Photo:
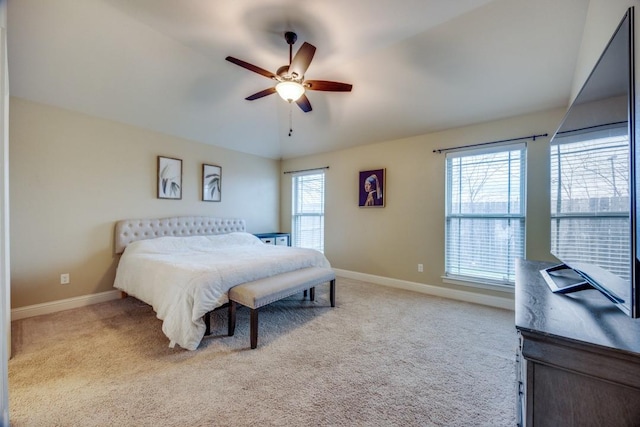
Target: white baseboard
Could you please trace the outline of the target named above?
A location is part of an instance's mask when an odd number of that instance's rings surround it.
[[[507,293],[508,297],[499,297],[468,291],[470,292],[459,290],[396,279],[339,269],[334,269],[337,276],[364,281],[380,285],[407,290],[462,301],[474,303],[499,308],[511,310],[515,310],[515,303],[513,298],[513,294]]]
[[[512,296],[503,298],[479,293],[456,290],[448,288],[384,277],[338,269],[333,269],[339,277],[365,281],[380,285],[407,290],[462,301],[511,310],[514,310],[514,300]],[[17,320],[90,305],[120,298],[122,291],[116,290],[39,304],[23,307],[11,310],[11,320]]]
[[[61,300],[45,303],[27,306],[11,310],[11,320],[17,320],[61,311],[90,305],[120,298],[122,292],[118,290],[113,290],[100,293],[82,296]]]

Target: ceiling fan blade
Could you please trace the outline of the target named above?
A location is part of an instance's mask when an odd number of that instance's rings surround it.
[[[273,79],[276,77],[274,73],[271,72],[241,60],[230,56],[225,58],[226,60],[242,67],[249,70],[262,75],[269,78]]]
[[[309,66],[312,60],[316,50],[315,46],[312,45],[306,42],[305,41],[293,58],[290,65],[289,69],[289,73],[295,78],[302,78]]]
[[[275,86],[270,88],[266,89],[249,96],[244,99],[251,101],[267,96],[276,92]]]
[[[306,80],[304,83],[305,88],[310,90],[323,91],[348,92],[352,91],[352,85],[350,84],[343,83],[331,81],[317,80]]]
[[[312,108],[310,102],[304,93],[299,99],[295,101],[298,106],[302,109],[302,111],[306,113],[312,111]]]

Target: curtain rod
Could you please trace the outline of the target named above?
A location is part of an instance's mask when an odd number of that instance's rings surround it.
[[[549,136],[547,132],[543,134],[533,135],[529,136],[509,139],[494,141],[487,142],[455,147],[439,149],[434,149],[433,152],[441,154],[440,153],[467,148],[475,147],[493,144],[525,140],[531,139],[535,142],[536,138]]]
[[[304,172],[320,170],[325,169],[329,169],[329,166],[323,166],[325,167],[321,167],[309,169],[299,170],[289,171],[285,171],[284,174],[288,174]]]
[[[611,126],[624,124],[628,124],[628,121],[618,121],[620,122],[603,123],[605,124],[596,125],[580,128],[573,129],[559,132],[556,133],[559,135],[569,133],[595,129]]]

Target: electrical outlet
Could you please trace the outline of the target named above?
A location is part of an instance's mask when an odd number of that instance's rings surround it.
[[[418,267],[417,265],[418,272],[423,272],[423,264],[418,264]]]
[[[69,284],[70,282],[70,277],[69,273],[65,273],[60,275],[60,284]]]

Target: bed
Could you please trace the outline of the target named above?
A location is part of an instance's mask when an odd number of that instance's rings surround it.
[[[115,233],[115,253],[121,254],[116,273],[114,287],[150,305],[163,322],[162,329],[169,340],[169,347],[177,346],[194,351],[199,345],[205,333],[206,326],[203,316],[228,302],[228,292],[231,287],[244,283],[308,267],[330,267],[330,263],[322,253],[311,249],[265,244],[254,235],[247,233],[244,220],[194,216],[154,219],[133,219],[117,221]]]

